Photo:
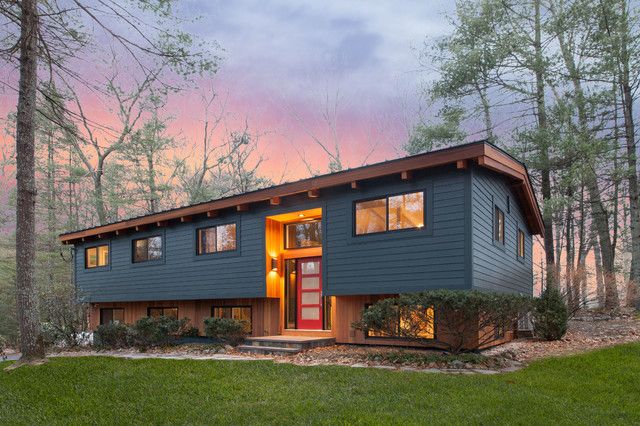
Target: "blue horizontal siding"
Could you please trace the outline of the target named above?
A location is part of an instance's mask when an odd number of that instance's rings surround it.
[[[515,194],[510,188],[504,178],[490,171],[480,168],[474,168],[472,175],[472,247],[473,289],[486,290],[505,292],[514,292],[529,295],[533,294],[532,249],[532,236],[527,227],[521,207],[518,202]],[[505,213],[505,242],[504,246],[493,242],[493,221],[494,209],[496,205]],[[525,232],[525,259],[519,259],[517,255],[517,236],[518,228]],[[510,212],[507,206],[507,197],[509,198]]]
[[[357,191],[345,191],[337,194],[327,200],[326,221],[326,239],[323,253],[325,264],[325,291],[331,295],[384,294],[419,291],[438,288],[466,288],[468,272],[465,267],[464,253],[465,245],[471,243],[464,232],[465,210],[465,172],[450,168],[429,170],[416,174],[410,182],[389,179],[385,184],[369,183]],[[426,227],[419,231],[397,231],[383,234],[353,236],[353,201],[413,190],[425,190],[427,199]]]
[[[266,203],[252,205],[250,211],[239,213],[229,209],[213,220],[197,216],[192,223],[175,223],[168,227],[76,246],[75,275],[80,292],[94,302],[243,298],[266,297],[265,270],[265,220],[267,216],[302,209],[323,207],[323,282],[325,295],[385,294],[441,288],[475,288],[530,293],[532,280],[531,263],[531,235],[527,232],[527,258],[521,263],[515,257],[515,233],[518,225],[526,231],[520,210],[511,194],[512,213],[507,215],[506,232],[507,246],[501,251],[492,244],[492,198],[503,200],[510,192],[502,178],[483,170],[458,170],[452,166],[416,172],[410,181],[401,181],[398,175],[363,182],[357,191],[345,186],[322,190],[320,198],[311,200],[304,195],[283,198],[281,206],[271,206]],[[424,189],[426,196],[426,227],[421,230],[400,231],[354,237],[353,206],[356,200]],[[238,247],[236,251],[196,257],[195,237],[197,228],[231,222],[237,223]],[[132,239],[158,234],[164,235],[164,256],[161,261],[135,265],[132,260]],[[87,271],[84,267],[84,247],[106,243],[110,244],[111,264],[106,268]]]

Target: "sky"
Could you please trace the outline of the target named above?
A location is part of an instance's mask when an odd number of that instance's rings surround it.
[[[352,167],[399,156],[420,104],[420,85],[429,75],[419,69],[419,52],[426,38],[435,38],[447,33],[448,27],[444,14],[452,11],[453,1],[367,1],[357,2],[335,1],[213,1],[189,0],[181,3],[186,16],[202,16],[200,20],[187,29],[202,38],[222,45],[224,59],[213,85],[231,118],[229,127],[241,126],[245,119],[252,130],[260,133],[261,152],[266,156],[263,172],[277,179],[286,167],[286,180],[305,176],[307,172],[301,161],[301,155],[319,171],[326,171],[327,158],[313,142],[313,136],[331,145],[338,139],[345,166]],[[199,139],[202,126],[202,104],[191,94],[174,100],[183,114],[176,117],[176,125],[187,139]],[[337,138],[333,138],[331,126],[323,119],[323,112],[335,108]]]
[[[454,1],[308,1],[290,0],[268,1],[240,0],[228,1],[182,0],[178,2],[180,16],[200,18],[184,27],[199,39],[217,43],[222,47],[220,69],[213,79],[199,81],[196,88],[171,96],[162,112],[165,117],[171,117],[169,133],[183,143],[186,152],[201,144],[205,114],[203,99],[214,89],[217,97],[209,113],[211,117],[224,110],[219,139],[225,131],[239,130],[247,124],[251,132],[259,136],[259,151],[265,158],[259,172],[277,181],[308,177],[307,161],[316,172],[327,172],[328,158],[314,142],[314,137],[330,146],[339,143],[344,167],[354,167],[399,156],[422,103],[420,86],[430,75],[419,65],[419,54],[425,40],[443,36],[450,30],[444,15],[453,11]],[[83,100],[86,110],[96,122],[107,122],[115,116],[106,104],[90,94]],[[6,85],[0,88],[0,118],[15,109],[16,96]],[[96,59],[87,57],[79,61],[86,75],[98,75],[104,72]],[[16,87],[17,70],[3,63],[0,67],[0,79]],[[0,139],[5,141],[12,135],[2,134]],[[327,112],[331,119],[331,126],[326,119]]]

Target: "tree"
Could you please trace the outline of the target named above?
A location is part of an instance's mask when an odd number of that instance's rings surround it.
[[[162,200],[171,192],[171,186],[164,175],[163,169],[167,169],[170,165],[163,154],[168,150],[176,146],[175,140],[171,137],[165,135],[167,126],[159,115],[159,110],[165,104],[162,96],[152,94],[148,100],[152,115],[149,120],[145,121],[141,128],[133,132],[128,143],[126,143],[122,153],[124,157],[132,166],[134,176],[133,180],[138,193],[133,199],[141,198],[144,203],[144,212],[153,213],[160,211]]]
[[[36,0],[23,0],[20,4],[20,34],[19,38],[20,54],[20,72],[16,132],[17,169],[16,173],[17,187],[16,220],[16,280],[20,337],[21,363],[37,362],[45,358],[44,347],[41,334],[37,301],[37,289],[35,283],[35,208],[37,192],[35,176],[35,144],[37,78],[39,19]]]
[[[113,39],[120,49],[126,52],[140,70],[148,70],[148,65],[144,59],[162,59],[178,76],[187,77],[195,73],[215,71],[218,57],[208,55],[202,44],[194,47],[194,40],[175,26],[162,27],[168,21],[175,20],[171,1],[140,0],[133,3],[131,9],[126,9],[114,1],[106,0],[90,6],[78,0],[66,4],[26,0],[19,2],[0,2],[0,14],[5,21],[2,30],[7,35],[0,38],[4,48],[0,52],[11,62],[18,51],[19,72],[16,136],[17,157],[16,280],[21,337],[22,364],[45,359],[40,329],[35,284],[35,211],[36,193],[35,170],[35,133],[38,85],[38,59],[43,58],[50,83],[57,79],[64,81],[68,78],[90,87],[86,80],[67,65],[86,45],[88,39],[81,30],[82,20],[87,21]],[[135,9],[142,14],[153,14],[157,19],[151,26],[139,15],[135,15]],[[56,108],[68,112],[64,106],[40,92],[47,100],[56,104]],[[59,116],[46,118],[56,120]]]
[[[438,116],[442,121],[438,123],[420,123],[414,127],[409,139],[403,148],[407,153],[412,155],[436,149],[463,143],[466,137],[466,133],[461,128],[461,122],[465,111],[459,107],[445,106],[440,111]]]

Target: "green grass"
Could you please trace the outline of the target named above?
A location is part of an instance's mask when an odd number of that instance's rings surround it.
[[[243,424],[286,423],[321,423],[526,424],[640,424],[640,344],[630,344],[571,357],[550,359],[537,362],[519,372],[489,376],[463,376],[330,366],[303,367],[266,361],[244,362],[163,360],[127,360],[103,357],[51,359],[48,364],[0,373],[0,424],[76,424],[80,423],[119,424],[165,424],[238,423]]]

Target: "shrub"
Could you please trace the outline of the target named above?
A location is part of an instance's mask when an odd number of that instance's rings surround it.
[[[560,340],[566,333],[568,324],[569,314],[564,298],[559,290],[555,287],[547,286],[539,298],[535,300],[533,312],[533,323],[535,335],[546,340]]]
[[[94,333],[94,344],[97,348],[104,349],[113,349],[130,347],[132,342],[132,337],[130,328],[125,324],[118,322],[111,322],[111,323],[99,325]]]
[[[8,346],[8,344],[4,337],[0,335],[0,361],[2,361],[6,359],[6,354],[5,352]]]
[[[133,345],[143,350],[150,347],[163,346],[168,346],[174,344],[177,338],[181,336],[185,330],[187,323],[190,321],[186,318],[180,320],[171,317],[161,316],[156,318],[148,317],[141,318],[132,325]]]
[[[483,346],[498,340],[501,336],[493,331],[497,328],[507,330],[513,327],[514,323],[530,309],[532,301],[530,297],[520,295],[462,290],[435,290],[418,293],[405,294],[398,297],[383,299],[363,311],[361,320],[353,324],[354,328],[367,332],[373,331],[379,336],[398,337],[426,345],[438,345],[452,352],[457,353],[474,345]],[[437,323],[437,334],[434,333],[434,316]]]
[[[181,337],[199,337],[199,329],[196,327],[188,327],[181,335]]]
[[[213,318],[204,319],[205,329],[205,333],[208,337],[220,340],[233,346],[240,344],[250,333],[249,329],[249,325],[248,321],[229,318]]]
[[[81,302],[82,298],[75,286],[71,283],[65,282],[46,289],[42,292],[40,304],[42,317],[44,321],[42,325],[43,327],[45,343],[50,344],[61,345],[69,347],[74,347],[82,342],[82,337],[88,329],[87,315],[88,311],[88,305]]]

